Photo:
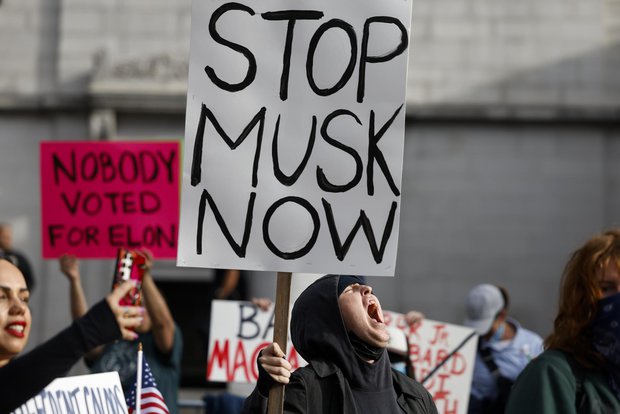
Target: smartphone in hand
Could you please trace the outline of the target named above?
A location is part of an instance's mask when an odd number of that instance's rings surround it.
[[[119,248],[116,261],[115,269],[112,286],[113,289],[124,281],[132,280],[136,280],[136,287],[132,288],[118,303],[122,306],[141,306],[141,289],[145,267],[145,257],[134,250],[130,250],[125,248]]]

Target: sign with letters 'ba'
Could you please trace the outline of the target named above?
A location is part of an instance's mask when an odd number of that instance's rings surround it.
[[[176,258],[178,233],[179,199],[179,142],[42,142],[40,147],[41,169],[42,241],[43,258],[54,258],[66,253],[71,253],[84,258],[115,258],[119,247],[131,248],[148,247],[156,258]]]
[[[411,0],[320,0],[240,2],[197,0],[193,2],[185,134],[181,216],[178,261],[179,266],[227,268],[292,272],[394,275],[398,237],[405,116],[405,103]]]
[[[406,322],[403,314],[387,311],[383,311],[386,325],[404,330],[407,335],[409,344],[409,354],[415,373],[415,378],[420,382],[474,331],[466,327],[425,319],[418,324],[410,326]],[[440,368],[423,384],[431,394],[440,414],[467,414],[474,364],[477,350],[477,335],[474,335]]]
[[[15,411],[11,414],[26,414],[35,413],[58,414],[91,413],[126,414],[127,408],[120,380],[117,372],[104,373],[63,378],[59,378],[50,383],[46,388]]]
[[[256,360],[259,352],[272,342],[274,322],[274,305],[267,311],[262,311],[250,302],[241,301],[213,300],[212,305],[209,340],[209,348],[206,377],[208,381],[252,383],[256,382],[258,375]],[[287,359],[294,369],[307,364],[297,353],[289,340]]]

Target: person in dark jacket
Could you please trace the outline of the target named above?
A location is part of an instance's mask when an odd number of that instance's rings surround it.
[[[529,363],[517,379],[510,393],[506,410],[506,414],[597,414],[620,413],[620,229],[613,229],[594,236],[573,253],[565,266],[560,286],[558,311],[551,334],[545,340],[545,351]]]
[[[0,341],[0,389],[4,390],[0,399],[0,413],[10,413],[33,397],[53,380],[66,374],[75,363],[88,351],[99,345],[123,338],[130,340],[136,338],[136,334],[132,330],[142,321],[143,309],[138,307],[120,307],[117,302],[136,284],[127,282],[119,286],[103,300],[94,306],[81,318],[52,338],[20,356],[27,343],[29,337],[31,318],[28,305],[29,293],[24,276],[17,267],[4,258],[0,258]]]
[[[291,368],[279,346],[275,342],[263,350],[259,359],[259,379],[253,392],[245,401],[242,413],[266,413],[269,389],[276,381],[285,384],[284,413],[327,414],[394,414],[398,413],[421,414],[436,414],[437,410],[429,393],[418,382],[392,369],[386,349],[389,339],[379,301],[372,291],[358,276],[327,275],[313,283],[299,296],[293,308],[291,320],[291,337],[296,350],[310,364],[291,373]]]

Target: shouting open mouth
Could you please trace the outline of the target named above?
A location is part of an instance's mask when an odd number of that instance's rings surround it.
[[[379,313],[379,307],[377,303],[373,301],[369,303],[367,310],[369,317],[376,321],[376,322],[383,323],[383,321]]]

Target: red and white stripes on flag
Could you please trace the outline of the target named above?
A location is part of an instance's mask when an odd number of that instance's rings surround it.
[[[136,397],[138,386],[138,382],[135,383],[127,399],[127,403],[129,414],[139,413],[140,414],[169,414],[169,410],[165,403],[163,396],[158,389],[151,371],[145,358],[138,358],[143,360],[142,361],[140,396],[140,405],[139,410],[136,406]]]
[[[141,403],[141,414],[170,414],[161,394],[157,388],[153,387],[147,387],[142,389],[141,395],[142,395],[140,403]],[[134,410],[135,402],[134,405],[129,407],[129,414],[132,414],[136,411]]]

